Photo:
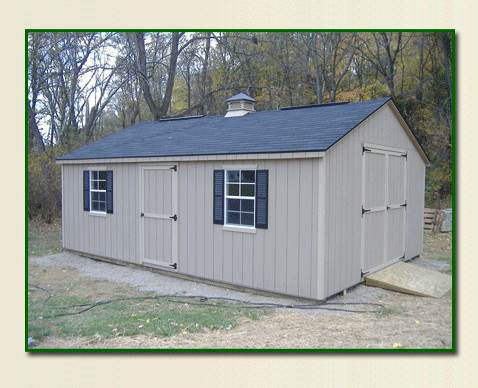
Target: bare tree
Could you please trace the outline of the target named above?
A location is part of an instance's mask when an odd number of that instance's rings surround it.
[[[166,115],[170,107],[172,95],[175,79],[178,56],[180,52],[185,46],[179,48],[179,40],[185,33],[173,32],[171,35],[169,59],[169,63],[167,69],[167,80],[164,95],[157,96],[156,101],[151,90],[150,81],[153,75],[148,70],[147,54],[146,50],[144,33],[140,32],[136,32],[134,35],[135,43],[137,51],[137,72],[139,81],[141,85],[143,96],[153,116],[154,120],[157,120]]]
[[[381,32],[377,33],[373,33],[361,36],[359,47],[360,53],[370,63],[383,78],[389,89],[391,97],[396,99],[395,78],[397,72],[396,63],[398,58],[398,54],[402,51],[405,45],[409,42],[411,35],[406,36],[401,32],[394,33]]]
[[[313,85],[313,89],[318,103],[322,103],[326,92],[328,92],[329,102],[334,102],[341,84],[345,77],[349,73],[352,63],[355,58],[357,47],[357,33],[329,32],[314,32],[310,33],[301,33],[301,49],[304,53],[307,64],[312,63],[312,67],[315,73],[312,75],[308,64],[307,69],[308,81]]]
[[[64,144],[68,150],[92,138],[95,123],[122,84],[117,82],[113,85],[116,80],[116,69],[112,61],[111,44],[114,33],[103,33],[87,32],[83,33],[63,32],[48,32],[46,33],[31,33],[29,37],[30,46],[29,51],[29,90],[31,127],[33,132],[38,125],[38,111],[49,126],[49,143],[52,147],[55,143]]]

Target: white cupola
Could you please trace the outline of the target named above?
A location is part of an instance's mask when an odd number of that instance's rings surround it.
[[[243,116],[250,112],[255,112],[255,106],[256,100],[250,97],[243,93],[239,93],[227,99],[226,98],[227,108],[227,112],[225,117],[234,117]]]

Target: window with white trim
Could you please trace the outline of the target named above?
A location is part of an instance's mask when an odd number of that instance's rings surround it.
[[[248,227],[255,227],[255,214],[256,170],[225,170],[225,225],[230,225]]]
[[[106,171],[90,171],[90,211],[97,212],[106,213]]]
[[[113,212],[113,170],[83,170],[83,210],[93,213],[112,214]]]
[[[249,231],[256,229],[268,229],[268,183],[269,177],[268,170],[261,170],[244,166],[244,169],[228,169],[214,170],[213,186],[213,223],[228,227],[237,228],[237,230]]]

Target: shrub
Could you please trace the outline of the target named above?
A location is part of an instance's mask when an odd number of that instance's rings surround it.
[[[41,217],[45,222],[50,223],[56,218],[61,215],[61,167],[55,163],[55,156],[53,150],[48,150],[42,154],[35,152],[30,152],[28,158],[28,215],[30,219],[37,217]]]

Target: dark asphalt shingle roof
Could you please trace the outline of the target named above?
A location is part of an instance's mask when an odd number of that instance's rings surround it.
[[[70,160],[100,158],[114,158],[230,154],[324,151],[329,148],[387,102],[391,99],[385,98],[375,100],[302,108],[249,113],[240,117],[209,116],[179,120],[147,122],[141,122],[62,156],[57,160]]]

